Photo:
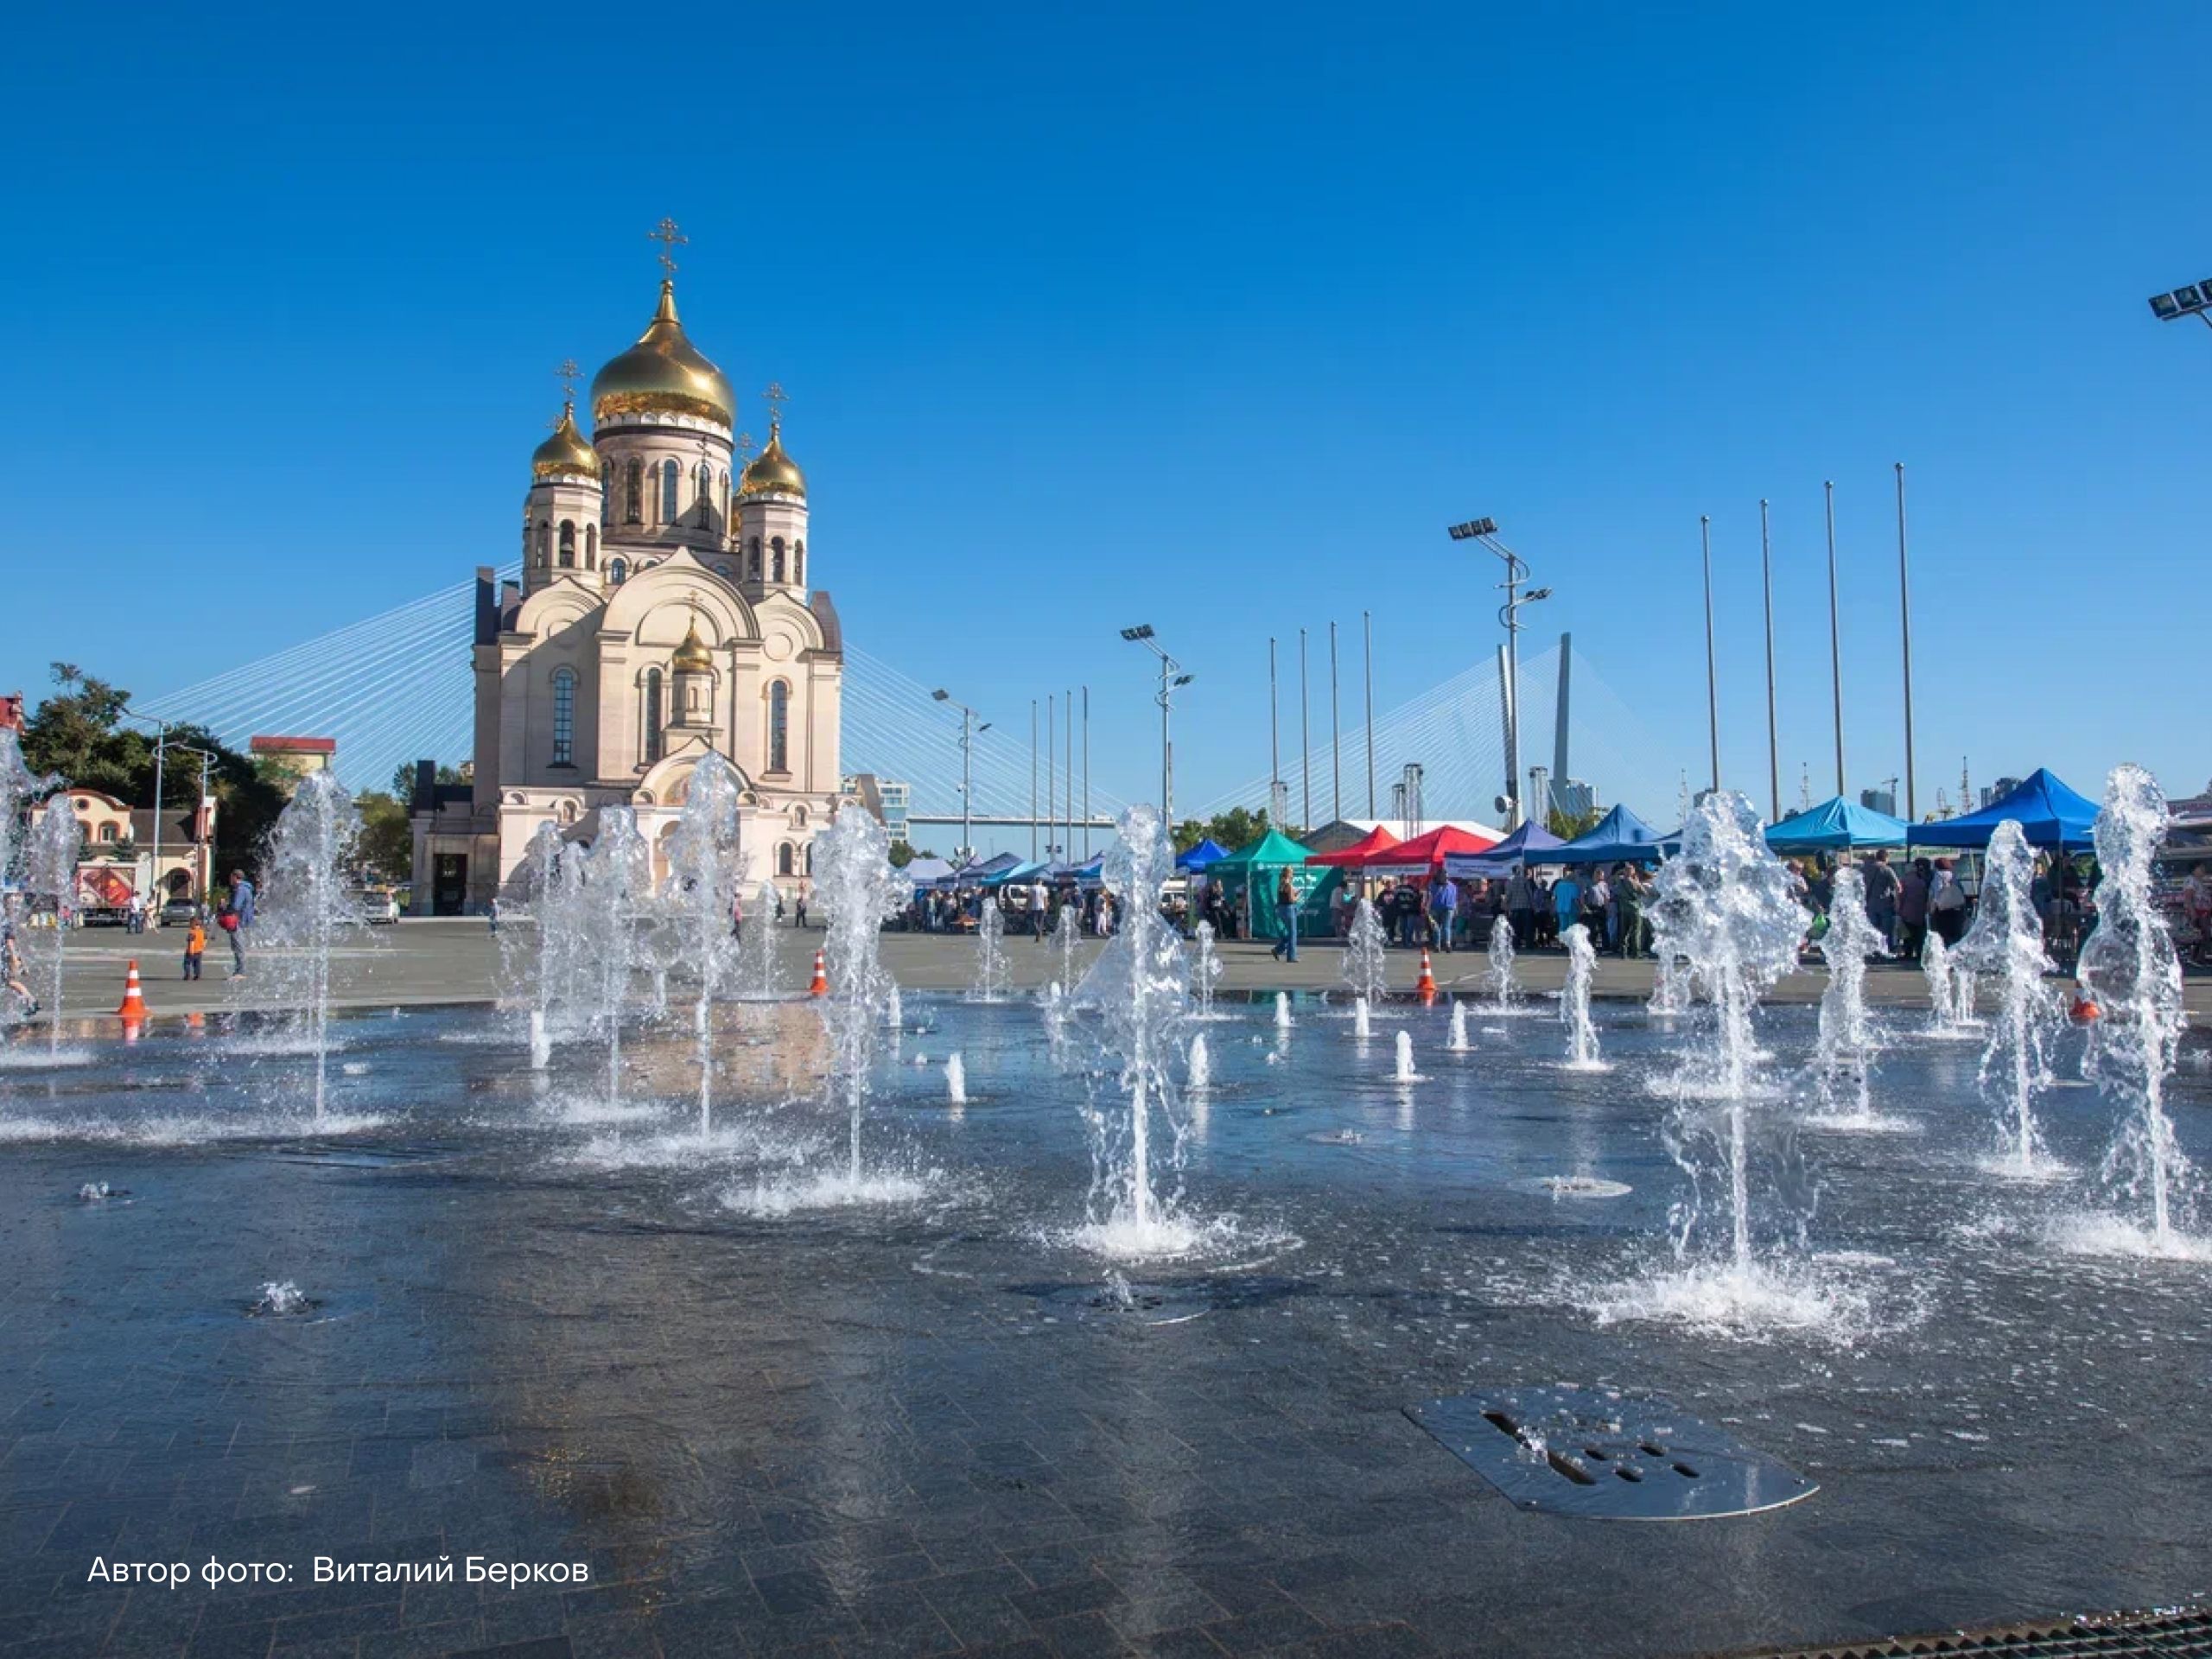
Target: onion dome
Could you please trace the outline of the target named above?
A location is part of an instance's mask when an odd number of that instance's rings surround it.
[[[710,672],[713,665],[710,652],[697,632],[696,612],[692,616],[685,637],[677,648],[671,660],[673,670],[678,673],[692,672],[702,673]]]
[[[565,478],[597,482],[603,474],[601,456],[578,429],[573,419],[573,402],[565,405],[550,436],[538,446],[532,455],[533,478],[540,482]]]
[[[806,493],[804,474],[781,447],[779,416],[772,416],[771,435],[764,452],[744,467],[739,493],[742,498],[773,493],[785,493],[804,498]]]
[[[635,345],[607,363],[592,381],[591,399],[594,420],[602,423],[611,416],[646,412],[687,415],[711,420],[727,427],[732,423],[735,404],[734,391],[720,370],[690,342],[682,327],[675,305],[672,279],[663,279],[659,305],[651,324]]]

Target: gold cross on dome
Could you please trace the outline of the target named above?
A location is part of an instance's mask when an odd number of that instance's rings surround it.
[[[658,258],[671,276],[678,267],[672,257],[673,246],[682,244],[688,245],[688,237],[683,235],[673,218],[664,217],[654,229],[648,232],[648,238],[663,243],[663,250]]]
[[[771,405],[772,418],[779,419],[781,404],[787,400],[787,395],[779,382],[772,381],[760,395]]]
[[[756,447],[756,441],[749,432],[743,432],[739,434],[735,441],[735,446],[740,456],[750,460]]]
[[[580,368],[572,356],[564,359],[553,372],[563,385],[567,399],[573,404],[575,384],[580,376]]]

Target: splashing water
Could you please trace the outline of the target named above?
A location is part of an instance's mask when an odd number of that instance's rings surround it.
[[[1871,1063],[1875,1046],[1866,1003],[1866,963],[1885,952],[1885,941],[1871,920],[1865,905],[1863,877],[1859,870],[1846,865],[1834,872],[1827,929],[1817,944],[1828,969],[1828,983],[1821,1000],[1815,1064],[1825,1109],[1847,1122],[1872,1122]],[[1840,1099],[1840,1091],[1847,1085],[1855,1091],[1849,1103]]]
[[[606,1042],[607,1109],[619,1114],[622,1104],[622,1025],[638,959],[637,921],[650,887],[650,854],[629,806],[601,807],[598,833],[588,856],[579,909],[588,938],[598,951],[599,982],[594,1013]]]
[[[1985,1041],[1979,1070],[1980,1087],[1998,1109],[2001,1151],[1994,1168],[2018,1178],[2031,1179],[2061,1173],[2047,1154],[2034,1114],[2034,1096],[2054,1082],[2048,1055],[2062,1016],[2058,1000],[2045,979],[2056,969],[2044,947],[2043,927],[2033,902],[2034,858],[2019,823],[2007,819],[1998,826],[1987,849],[1976,914],[1955,960],[1999,983],[2001,999]]]
[[[1004,915],[996,894],[987,892],[981,896],[976,932],[977,955],[972,995],[976,1001],[993,1004],[1001,1000],[1007,982],[1007,968],[1004,950]]]
[[[0,728],[0,883],[14,882],[21,877],[23,851],[22,839],[31,806],[61,786],[63,780],[57,775],[41,775],[31,772],[22,758],[17,731],[12,728]]]
[[[1395,1035],[1395,1050],[1394,1081],[1399,1084],[1411,1084],[1425,1080],[1415,1071],[1412,1040],[1409,1032],[1401,1029]]]
[[[949,1057],[944,1065],[944,1077],[949,1104],[955,1106],[964,1106],[968,1102],[964,1063],[961,1054],[956,1052]]]
[[[1923,944],[1921,963],[1931,1008],[1931,1032],[1939,1037],[1952,1037],[1961,1033],[1956,1002],[1956,977],[1949,950],[1940,935],[1932,927],[1928,930]]]
[[[1192,975],[1192,987],[1196,999],[1198,1019],[1210,1020],[1213,1018],[1215,988],[1225,969],[1216,947],[1216,935],[1211,923],[1200,920],[1193,930],[1195,957]],[[1064,921],[1069,912],[1064,908],[1062,914]]]
[[[1454,1052],[1467,1052],[1471,1049],[1466,1022],[1465,1004],[1455,998],[1452,1003],[1447,1044],[1448,1051]]]
[[[1487,950],[1488,977],[1493,995],[1494,1013],[1501,1014],[1513,1012],[1522,997],[1516,970],[1516,949],[1512,926],[1503,915],[1492,918]]]
[[[333,950],[339,931],[359,926],[360,912],[348,894],[348,873],[356,859],[359,817],[349,794],[331,772],[319,771],[302,777],[270,835],[264,861],[264,880],[255,931],[261,948],[247,982],[257,1002],[296,1011],[315,1058],[313,1109],[317,1121],[325,1116]]]
[[[817,844],[817,889],[828,920],[824,951],[831,989],[820,1003],[831,1047],[830,1090],[833,1101],[842,1092],[849,1114],[849,1176],[854,1192],[863,1190],[861,1141],[872,1068],[893,984],[880,958],[880,929],[902,907],[906,887],[889,861],[889,832],[864,807],[849,803],[841,808],[827,835]]]
[[[251,1311],[255,1314],[270,1316],[291,1316],[308,1312],[313,1305],[295,1281],[265,1281]]]
[[[1371,1037],[1371,1025],[1368,1000],[1362,995],[1354,998],[1354,1034],[1358,1040],[1364,1041]]]
[[[753,899],[741,944],[741,979],[751,995],[765,1001],[778,997],[775,926],[777,895],[773,882],[764,880]]]
[[[1342,974],[1356,996],[1371,1006],[1379,1003],[1387,994],[1387,942],[1382,926],[1370,899],[1363,896],[1358,902],[1348,934]]]
[[[1820,1324],[1843,1317],[1837,1296],[1802,1272],[1808,1200],[1789,1205],[1796,1150],[1786,1123],[1769,1122],[1783,1237],[1796,1245],[1796,1260],[1781,1246],[1754,1257],[1751,1162],[1753,1105],[1776,1092],[1758,1074],[1754,1017],[1760,995],[1795,967],[1807,918],[1793,894],[1789,873],[1765,844],[1758,814],[1740,794],[1717,791],[1698,804],[1685,828],[1681,855],[1661,867],[1650,912],[1659,951],[1681,956],[1712,1006],[1711,1023],[1694,1029],[1678,1074],[1655,1087],[1675,1099],[1665,1132],[1669,1150],[1690,1179],[1691,1192],[1672,1210],[1670,1232],[1678,1271],[1632,1285],[1592,1304],[1599,1318],[1675,1317],[1713,1327]],[[1717,1187],[1722,1243],[1702,1263],[1692,1260],[1708,1186]]]
[[[1065,988],[1077,984],[1076,961],[1080,938],[1079,906],[1072,901],[1062,905],[1055,918],[1052,941],[1058,950],[1060,959],[1059,983]],[[1212,938],[1211,925],[1203,922],[1198,925],[1201,937],[1201,963],[1211,950]],[[1210,1008],[1212,988],[1211,980],[1201,989],[1202,1000]],[[1216,958],[1213,977],[1218,979],[1221,966]]]
[[[1189,969],[1179,938],[1158,912],[1158,895],[1173,871],[1171,845],[1155,809],[1141,804],[1122,813],[1117,841],[1103,861],[1106,887],[1116,900],[1120,924],[1076,992],[1076,1005],[1096,1021],[1102,1066],[1095,1071],[1086,1114],[1093,1141],[1094,1172],[1090,1199],[1090,1224],[1079,1237],[1102,1253],[1116,1255],[1179,1255],[1195,1248],[1201,1231],[1178,1214],[1184,1128],[1171,1062],[1184,1049],[1179,1036],[1190,1011]],[[1169,1137],[1161,1172],[1154,1169],[1155,1120]],[[1098,1095],[1109,1089],[1114,1099],[1102,1106]],[[1175,1184],[1161,1191],[1163,1171]]]
[[[31,831],[28,863],[29,890],[51,906],[55,925],[41,931],[38,943],[45,973],[49,1060],[59,1062],[66,943],[69,929],[60,925],[63,910],[75,901],[76,874],[82,845],[82,828],[66,798],[56,795]]]
[[[711,748],[696,761],[690,776],[676,831],[669,842],[670,878],[660,903],[668,914],[679,961],[698,979],[693,1016],[696,1064],[699,1073],[699,1132],[702,1139],[711,1133],[714,1080],[713,1006],[736,969],[737,943],[733,931],[740,871],[739,778],[725,759]]]
[[[1279,992],[1275,995],[1274,1023],[1276,1032],[1287,1035],[1294,1026],[1287,992]]]
[[[564,843],[557,826],[547,821],[534,832],[519,871],[519,905],[502,906],[507,925],[499,934],[503,983],[512,992],[529,992],[528,1036],[531,1067],[543,1071],[550,1065],[554,1012],[564,990],[572,989],[569,968],[559,957],[570,947],[575,929],[564,925],[563,905],[575,882],[564,886],[564,873],[572,878],[582,855],[563,861]],[[517,925],[526,918],[516,911],[526,911],[527,931]]]
[[[1210,1055],[1205,1035],[1202,1031],[1192,1038],[1189,1048],[1187,1064],[1187,1086],[1193,1091],[1204,1090],[1211,1086]]]
[[[1653,1016],[1669,1018],[1688,1012],[1690,1002],[1690,986],[1687,966],[1678,958],[1662,952],[1656,957],[1653,992],[1646,1003],[1647,1012]]]
[[[2122,765],[2111,773],[2093,834],[2102,877],[2096,890],[2097,925],[2082,949],[2077,977],[2102,1012],[2084,1063],[2088,1076],[2127,1113],[2121,1133],[2103,1162],[2107,1183],[2126,1198],[2148,1201],[2147,1230],[2140,1234],[2142,1251],[2162,1255],[2202,1255],[2206,1243],[2183,1235],[2194,1207],[2192,1166],[2176,1144],[2164,1096],[2185,1024],[2179,964],[2167,922],[2154,898],[2154,863],[2166,832],[2166,801],[2154,778],[2138,766]]]
[[[1568,1029],[1566,1065],[1572,1070],[1603,1070],[1591,1007],[1591,993],[1597,957],[1586,926],[1579,923],[1570,925],[1560,936],[1568,957],[1567,976],[1560,1006],[1560,1018]]]

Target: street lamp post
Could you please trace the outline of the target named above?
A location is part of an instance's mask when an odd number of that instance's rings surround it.
[[[162,818],[165,779],[165,753],[168,725],[165,722],[127,709],[121,711],[124,717],[143,721],[156,729],[156,773],[153,821],[153,842],[151,857],[155,884],[159,887]]]
[[[2148,302],[2155,318],[2162,321],[2174,321],[2192,315],[2212,327],[2212,277],[2198,283],[2187,284],[2170,292],[2150,296]]]
[[[1179,671],[1181,665],[1158,644],[1152,626],[1145,624],[1121,629],[1121,637],[1126,641],[1143,644],[1160,660],[1160,683],[1156,698],[1162,713],[1162,820],[1171,837],[1173,834],[1172,736],[1171,721],[1173,690],[1191,684],[1195,676]]]
[[[933,701],[950,703],[961,711],[963,723],[960,741],[963,756],[963,843],[960,858],[963,863],[972,859],[972,738],[991,728],[988,721],[976,725],[976,711],[951,699],[947,690],[940,688],[931,692]]]
[[[1486,517],[1449,526],[1448,534],[1454,541],[1475,541],[1504,562],[1506,580],[1498,585],[1507,594],[1498,613],[1507,636],[1509,690],[1512,698],[1507,722],[1506,794],[1501,798],[1500,809],[1507,816],[1506,830],[1517,829],[1524,820],[1523,804],[1520,801],[1517,640],[1519,607],[1549,598],[1553,591],[1548,587],[1521,592],[1530,574],[1528,563],[1497,539],[1497,521]]]

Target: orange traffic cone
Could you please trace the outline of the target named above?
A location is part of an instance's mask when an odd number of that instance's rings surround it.
[[[816,953],[812,977],[810,988],[810,994],[817,996],[826,995],[829,989],[823,951],[818,949]]]
[[[135,958],[129,963],[123,1001],[116,1012],[118,1016],[127,1021],[141,1020],[149,1017],[149,1012],[143,998],[138,965]]]
[[[1437,987],[1433,976],[1429,948],[1423,946],[1420,973],[1415,989],[1417,994],[1425,1003],[1433,1001],[1437,994]]]

